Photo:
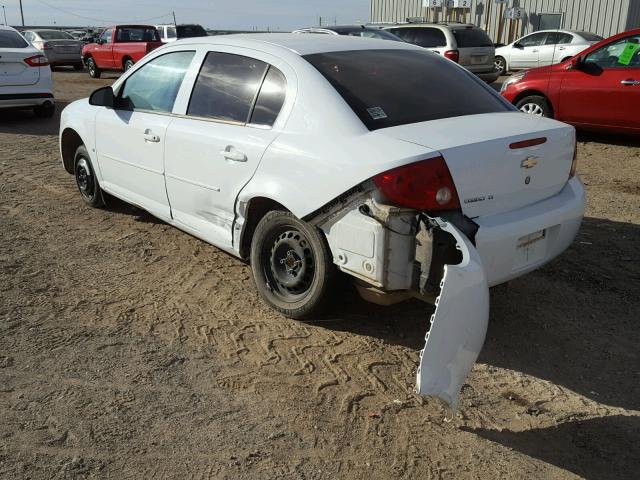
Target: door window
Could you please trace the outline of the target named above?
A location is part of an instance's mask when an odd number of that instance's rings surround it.
[[[144,110],[168,113],[172,111],[174,103],[187,70],[195,53],[194,51],[183,51],[169,53],[155,58],[144,65],[132,74],[126,81],[120,95],[119,102],[119,108],[129,110]]]
[[[603,47],[589,54],[584,60],[585,64],[595,66],[602,68],[640,68],[640,35],[635,35],[618,40]]]
[[[100,39],[101,43],[110,43],[112,38],[112,29],[107,29],[101,34]]]
[[[264,79],[268,64],[259,60],[239,55],[216,52],[209,52],[203,64],[195,84],[187,112],[187,115],[209,118],[227,122],[247,123],[259,89]]]
[[[573,35],[565,33],[559,32],[552,32],[548,34],[545,43],[545,45],[569,44],[573,41]]]
[[[542,45],[548,33],[544,32],[545,33],[536,33],[522,38],[518,43],[523,47],[531,47],[538,46]]]
[[[270,66],[268,72],[260,89],[251,118],[250,123],[256,125],[260,125],[273,126],[281,109],[285,99],[286,91],[286,81],[284,75],[277,68]]]

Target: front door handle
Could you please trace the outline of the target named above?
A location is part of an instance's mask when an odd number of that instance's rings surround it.
[[[633,79],[622,80],[621,83],[623,85],[632,86],[636,86],[640,85],[640,81]]]
[[[532,50],[532,53],[537,53],[540,51],[536,49],[537,50]]]
[[[149,142],[156,143],[160,142],[160,137],[154,134],[153,133],[151,129],[145,129],[143,137],[144,135],[145,142]]]
[[[235,147],[229,144],[224,150],[220,151],[220,155],[224,157],[225,159],[237,162],[247,162],[247,156],[243,153],[235,149]]]

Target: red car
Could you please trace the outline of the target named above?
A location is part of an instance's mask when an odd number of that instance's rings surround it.
[[[640,28],[611,37],[593,45],[574,57],[560,64],[523,71],[510,77],[502,86],[501,94],[523,112],[553,118],[582,128],[625,133],[640,133]]]
[[[109,27],[102,31],[97,42],[85,45],[82,51],[82,59],[87,67],[89,74],[92,78],[99,78],[103,70],[126,71],[149,52],[163,45],[162,44],[159,34],[154,26],[144,25],[123,25]]]

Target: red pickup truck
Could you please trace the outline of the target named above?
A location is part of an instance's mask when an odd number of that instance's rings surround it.
[[[103,70],[126,71],[149,52],[163,45],[158,32],[154,26],[144,25],[120,25],[106,28],[102,31],[97,42],[85,45],[82,51],[82,58],[92,78],[99,78]]]

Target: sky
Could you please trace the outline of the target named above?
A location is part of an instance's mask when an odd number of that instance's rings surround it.
[[[324,24],[337,24],[365,23],[369,21],[369,0],[168,0],[22,0],[26,25],[65,25],[84,26],[105,25],[115,23],[172,23],[171,11],[175,11],[177,23],[199,23],[206,28],[221,29],[260,29],[285,30],[318,25],[320,15]],[[0,0],[0,4],[5,6],[8,25],[21,25],[18,0]],[[4,23],[4,19],[0,11],[0,23]]]

